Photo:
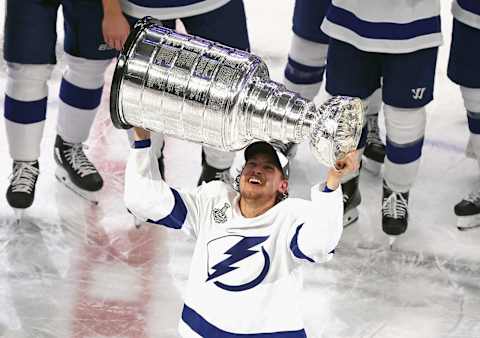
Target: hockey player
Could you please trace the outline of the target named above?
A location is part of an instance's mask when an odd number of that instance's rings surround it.
[[[326,78],[326,90],[331,95],[349,95],[359,97],[367,101],[381,84],[387,137],[384,170],[382,213],[382,227],[384,232],[391,236],[403,234],[408,227],[408,207],[409,193],[418,171],[423,144],[426,115],[425,107],[433,98],[434,79],[438,47],[442,42],[439,0],[400,0],[396,1],[372,0],[359,1],[353,0],[333,0],[321,27],[324,32],[330,37]],[[354,177],[344,185],[344,191],[352,191],[351,196],[358,194],[358,177]],[[347,210],[353,202],[353,197],[344,203]]]
[[[454,18],[449,62],[448,67],[448,77],[454,82],[459,85],[467,112],[468,125],[470,132],[467,153],[476,158],[480,166],[480,66],[479,62],[480,58],[480,47],[478,42],[480,41],[480,2],[461,0],[454,0],[452,7],[452,11]],[[457,225],[460,230],[464,230],[470,228],[480,226],[480,191],[473,191],[454,207],[455,214],[459,217]]]
[[[229,184],[219,181],[203,184],[192,192],[177,191],[166,184],[160,176],[156,156],[152,154],[148,132],[135,128],[135,143],[127,164],[125,180],[125,202],[130,211],[144,221],[181,230],[197,239],[184,298],[184,306],[179,327],[180,334],[183,338],[204,337],[306,337],[300,314],[299,303],[299,283],[291,272],[300,262],[321,263],[330,259],[342,233],[342,196],[340,184],[341,177],[358,167],[355,153],[351,153],[344,160],[336,162],[340,170],[330,169],[325,183],[314,186],[311,191],[312,201],[286,197],[288,193],[288,176],[283,170],[287,158],[280,156],[268,142],[254,142],[244,152],[245,164],[239,178],[239,193]]]
[[[110,9],[118,14],[122,11],[132,26],[140,18],[150,16],[162,21],[162,25],[171,29],[175,29],[175,19],[181,19],[188,33],[195,35],[239,49],[248,51],[250,49],[243,0],[188,0],[184,1],[158,0],[104,0],[109,2]],[[202,171],[197,185],[216,179],[226,180],[231,165],[233,161],[233,153],[224,152],[205,146],[202,149]],[[163,144],[163,136],[160,134],[152,135],[153,147],[156,151],[162,174],[164,165],[162,152]],[[113,21],[111,27],[112,36],[119,35],[115,33],[121,28]],[[110,39],[107,35],[106,40],[124,40],[126,37]]]
[[[86,196],[91,192],[101,189],[103,182],[102,178],[95,167],[85,155],[83,143],[87,138],[101,99],[105,69],[116,54],[106,46],[102,38],[101,24],[103,15],[101,1],[37,0],[27,1],[7,0],[5,25],[4,56],[7,67],[7,79],[4,106],[5,123],[10,153],[13,160],[13,167],[10,184],[6,194],[7,201],[14,209],[20,212],[33,204],[36,184],[40,169],[39,164],[40,146],[46,117],[48,88],[47,83],[56,60],[55,50],[56,40],[56,21],[58,8],[62,5],[64,18],[65,36],[64,45],[66,66],[60,86],[57,131],[54,149],[54,157],[59,166],[56,175],[58,179],[68,184],[72,183],[80,194]]]
[[[319,92],[326,66],[329,37],[320,29],[321,24],[330,5],[331,0],[296,0],[293,18],[293,34],[287,64],[284,71],[284,84],[288,89],[299,93],[303,96],[312,100]],[[380,138],[378,124],[378,114],[381,104],[381,91],[377,90],[367,102],[366,112],[367,118],[365,119],[366,125],[359,143],[359,149],[365,149],[364,154],[366,158],[363,164],[364,168],[375,174],[379,173],[384,160],[385,152],[385,147]],[[349,201],[344,207],[344,226],[347,226],[359,218],[357,208],[361,201],[361,197],[358,190],[351,183],[344,186],[345,201]],[[296,153],[296,145],[288,144],[285,148],[290,158]]]

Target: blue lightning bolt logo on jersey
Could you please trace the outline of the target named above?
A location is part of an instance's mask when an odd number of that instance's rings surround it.
[[[261,283],[267,275],[270,265],[270,257],[262,245],[261,250],[263,258],[263,266],[258,273],[260,263],[259,259],[251,260],[248,264],[241,261],[260,252],[252,248],[266,241],[269,236],[259,237],[247,237],[234,235],[217,238],[209,242],[207,246],[209,257],[208,261],[207,282],[217,279],[213,283],[218,287],[228,291],[242,291],[250,289]],[[227,278],[229,282],[218,280],[222,277],[237,269],[243,269],[235,276]],[[245,276],[251,276],[254,270],[256,275],[247,281]],[[221,250],[228,246],[231,246],[227,251]],[[225,259],[224,255],[230,256]],[[236,242],[233,246],[231,242]],[[221,256],[223,259],[218,261]],[[213,266],[209,263],[215,263]]]

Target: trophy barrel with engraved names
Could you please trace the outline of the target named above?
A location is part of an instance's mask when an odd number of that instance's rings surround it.
[[[308,139],[313,153],[320,162],[330,167],[357,147],[363,124],[363,107],[360,99],[340,96],[331,98],[318,108],[310,101],[287,89],[283,85],[270,80],[267,67],[263,61],[255,55],[194,36],[179,33],[161,26],[159,20],[144,18],[138,22],[130,35],[118,60],[112,83],[110,103],[111,118],[115,127],[125,129],[135,126],[229,151],[239,150],[255,140],[299,143]]]

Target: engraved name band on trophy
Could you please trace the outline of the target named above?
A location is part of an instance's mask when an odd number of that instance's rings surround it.
[[[348,97],[333,97],[318,108],[310,101],[287,89],[282,85],[270,80],[266,65],[260,58],[250,53],[232,48],[194,36],[179,33],[161,26],[159,21],[149,18],[144,18],[138,22],[130,35],[118,60],[112,83],[110,106],[112,121],[117,128],[128,128],[135,126],[204,144],[223,150],[239,150],[254,140],[289,142],[299,143],[309,138],[312,152],[319,161],[328,166],[334,166],[335,162],[357,147],[363,123],[363,107],[360,99]]]

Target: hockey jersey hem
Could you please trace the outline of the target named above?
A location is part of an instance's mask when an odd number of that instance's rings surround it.
[[[465,24],[474,28],[480,29],[480,13],[478,14],[471,11],[470,11],[468,7],[464,8],[458,3],[460,2],[456,1],[452,3],[452,13],[455,19]],[[479,6],[480,9],[480,5],[476,5]]]
[[[135,4],[127,0],[121,0],[121,6],[124,13],[135,18],[142,18],[146,16],[150,16],[160,20],[166,20],[193,16],[209,12],[221,7],[228,3],[231,0],[207,0],[189,5],[174,7],[166,7],[160,8],[141,6]]]
[[[350,44],[359,49],[366,52],[387,53],[396,54],[409,53],[424,49],[436,47],[440,46],[443,42],[442,34],[440,32],[416,37],[411,39],[399,40],[373,39],[363,37],[352,31],[344,27],[331,22],[327,19],[325,19],[322,24],[321,29],[330,37]]]
[[[223,330],[210,323],[194,310],[185,304],[182,313],[181,322],[179,328],[180,332],[183,338],[198,337],[234,338],[306,338],[306,334],[304,329],[292,331],[287,331],[264,333],[243,333],[241,334],[229,332]],[[188,325],[189,331],[184,327]]]

